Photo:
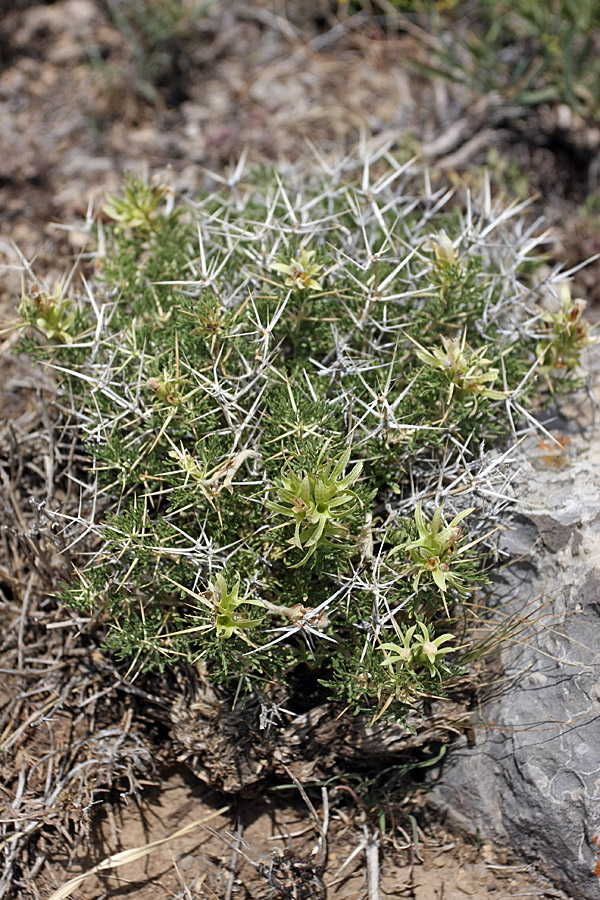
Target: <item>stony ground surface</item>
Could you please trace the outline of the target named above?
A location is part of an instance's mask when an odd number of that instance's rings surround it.
[[[600,135],[547,109],[511,137],[494,97],[472,103],[443,82],[430,82],[407,67],[406,58],[421,53],[411,33],[394,31],[365,16],[332,18],[330,6],[309,0],[215,4],[204,20],[160,51],[158,82],[153,84],[131,38],[116,27],[109,2],[20,0],[3,13],[0,30],[0,307],[6,320],[14,315],[23,280],[59,277],[86,247],[86,221],[99,211],[105,193],[118,190],[125,172],[150,173],[170,168],[177,188],[195,191],[228,174],[247,153],[247,163],[291,160],[306,167],[366,140],[389,141],[402,152],[416,151],[453,179],[486,161],[490,148],[514,144],[513,163],[530,187],[543,193],[538,206],[557,227],[556,257],[573,266],[600,248],[600,233],[593,220],[574,218],[595,171],[591,165]],[[515,860],[519,848],[489,846],[450,835],[428,815],[420,792],[388,805],[385,835],[377,839],[378,809],[357,797],[349,784],[329,787],[328,865],[318,870],[319,827],[324,828],[322,797],[311,792],[321,826],[295,789],[269,792],[257,802],[216,797],[178,765],[143,685],[124,685],[122,675],[98,649],[97,636],[88,622],[75,623],[48,598],[65,571],[66,553],[29,498],[72,502],[74,487],[64,475],[75,460],[52,443],[49,426],[57,410],[50,376],[11,353],[17,333],[6,329],[0,343],[1,559],[0,803],[3,845],[10,863],[0,878],[0,898],[45,898],[69,878],[91,868],[111,853],[165,838],[187,824],[229,807],[189,834],[162,845],[142,859],[82,882],[74,895],[85,900],[101,896],[225,898],[299,897],[324,895],[330,898],[412,897],[416,900],[451,900],[471,896],[540,898],[560,896]],[[589,149],[586,166],[568,166],[568,154],[552,147],[557,129]],[[500,165],[494,175],[500,190],[510,190],[510,176]],[[591,269],[580,279],[593,294],[599,282]],[[548,141],[529,140],[543,122]]]

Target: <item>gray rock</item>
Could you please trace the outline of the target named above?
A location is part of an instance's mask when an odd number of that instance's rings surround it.
[[[575,900],[592,900],[600,897],[600,882],[594,871],[600,849],[593,839],[600,831],[600,443],[598,436],[572,438],[565,451],[541,448],[537,439],[531,439],[524,449],[529,477],[520,485],[518,512],[502,543],[513,561],[496,576],[493,598],[497,618],[520,617],[519,628],[499,652],[490,678],[494,683],[484,691],[475,726],[475,745],[463,738],[456,742],[434,791],[434,802],[466,829],[506,846],[536,863],[545,874]]]

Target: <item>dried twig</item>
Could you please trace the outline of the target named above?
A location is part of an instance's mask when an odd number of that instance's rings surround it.
[[[368,900],[380,900],[379,883],[379,835],[375,832],[366,834],[366,854],[367,876],[367,884]]]

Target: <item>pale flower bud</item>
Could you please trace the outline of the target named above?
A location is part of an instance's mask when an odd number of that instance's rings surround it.
[[[426,248],[433,253],[437,262],[452,265],[457,261],[457,255],[452,242],[444,230],[443,230],[427,240]]]

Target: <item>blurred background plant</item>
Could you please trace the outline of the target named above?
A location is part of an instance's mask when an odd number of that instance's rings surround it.
[[[594,0],[460,0],[365,0],[347,4],[350,10],[359,8],[388,17],[401,14],[411,26],[411,33],[420,40],[425,52],[419,61],[424,69],[458,83],[480,95],[498,94],[507,109],[546,103],[564,103],[577,113],[586,116],[596,115],[600,102],[600,52],[598,29],[600,25],[600,4]],[[400,19],[397,24],[401,30],[403,25]]]
[[[135,90],[152,106],[164,102],[167,106],[176,105],[184,98],[186,81],[192,63],[191,59],[195,44],[199,39],[199,27],[208,14],[221,0],[99,0],[109,18],[126,40],[131,54],[135,76]],[[88,50],[92,63],[100,67],[113,80],[118,73],[111,71],[114,63],[104,62],[96,47],[90,46]]]

